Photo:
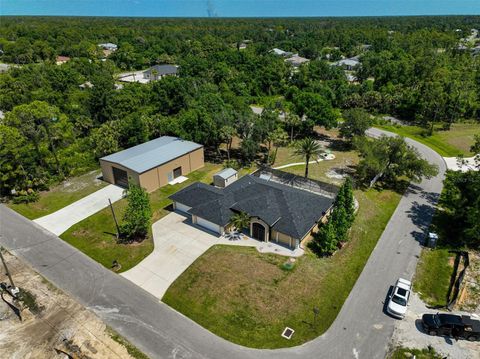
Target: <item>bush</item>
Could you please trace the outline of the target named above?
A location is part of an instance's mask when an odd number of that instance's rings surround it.
[[[123,217],[123,222],[120,226],[120,242],[131,242],[145,239],[149,230],[152,213],[148,194],[144,189],[139,186],[134,184],[130,184],[127,193],[127,199],[128,203],[126,211]]]
[[[39,199],[39,194],[32,190],[28,190],[30,191],[20,191],[14,198],[13,196],[12,203],[17,204],[35,202]]]

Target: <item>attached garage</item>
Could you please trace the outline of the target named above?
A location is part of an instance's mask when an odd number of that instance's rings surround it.
[[[194,223],[211,231],[220,234],[222,234],[222,231],[221,226],[218,225],[202,218],[197,216],[195,217]]]
[[[188,209],[189,210],[192,208],[190,207],[178,202],[174,202],[174,208],[179,211],[181,212],[188,213]]]
[[[151,192],[165,185],[181,176],[184,176],[204,166],[204,151],[202,145],[174,137],[164,136],[156,139],[101,158],[100,163],[104,180],[110,183],[120,185],[118,186],[127,187],[129,182],[137,184]]]

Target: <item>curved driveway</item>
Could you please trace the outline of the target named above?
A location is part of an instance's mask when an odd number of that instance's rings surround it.
[[[101,318],[152,358],[217,358],[221,359],[276,358],[383,358],[394,329],[394,320],[382,313],[383,301],[389,288],[399,276],[412,278],[420,251],[418,240],[422,239],[431,220],[436,202],[441,191],[445,167],[442,157],[429,148],[408,138],[409,143],[417,148],[424,158],[439,166],[440,172],[438,176],[409,187],[399,204],[361,274],[334,323],[324,335],[299,347],[275,350],[257,350],[238,346],[216,336],[184,316],[176,312],[124,278],[106,269],[54,235],[0,204],[0,243],[27,261],[40,273],[60,288],[70,293],[81,303],[98,314]],[[369,135],[375,136],[384,132],[376,129],[370,129]]]

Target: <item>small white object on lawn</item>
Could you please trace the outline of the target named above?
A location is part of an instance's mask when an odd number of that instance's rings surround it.
[[[286,327],[281,335],[283,337],[287,339],[291,339],[291,338],[293,335],[295,331],[292,328]]]

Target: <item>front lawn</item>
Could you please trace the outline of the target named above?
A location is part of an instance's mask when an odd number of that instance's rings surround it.
[[[418,263],[414,280],[414,290],[419,293],[420,297],[426,304],[434,306],[441,305],[446,305],[448,291],[451,277],[453,272],[453,268],[452,264],[455,256],[446,249],[436,249],[432,250],[428,249],[424,249]]]
[[[432,136],[423,136],[425,129],[415,126],[376,125],[375,127],[389,131],[405,137],[409,137],[428,146],[444,157],[455,157],[461,154],[467,157],[474,155],[469,151],[474,142],[474,134],[480,134],[480,124],[476,123],[459,123],[457,124],[452,124],[450,131],[436,130]]]
[[[73,226],[61,235],[60,237],[98,262],[110,269],[114,260],[118,261],[122,267],[120,271],[125,271],[133,267],[153,251],[153,241],[150,233],[149,238],[140,243],[134,244],[117,244],[115,235],[116,231],[114,221],[109,206]],[[167,197],[194,182],[199,181],[207,183],[211,183],[213,175],[221,169],[221,165],[216,164],[206,163],[204,168],[188,174],[188,180],[180,184],[165,186],[155,191],[150,194],[150,200],[153,213],[152,222],[153,223],[170,212],[165,208],[172,202]],[[113,204],[117,218],[120,223],[127,204],[127,200],[123,199]]]
[[[40,192],[39,200],[35,202],[26,204],[18,204],[8,203],[9,207],[22,215],[30,219],[35,219],[50,214],[108,185],[109,184],[96,178],[100,175],[100,170],[95,170],[79,176],[70,178],[59,184],[53,187],[48,191]]]
[[[366,191],[356,191],[355,195],[361,205],[351,231],[350,241],[345,247],[330,258],[319,259],[309,251],[297,260],[294,269],[289,271],[281,268],[287,258],[271,254],[260,254],[255,249],[229,246],[214,246],[192,264],[170,287],[162,300],[175,309],[181,312],[214,333],[232,342],[250,347],[263,348],[275,348],[299,345],[324,333],[333,322],[362,270],[401,197],[398,193],[386,190],[380,192],[374,189]],[[292,327],[296,332],[290,341],[283,339],[280,335],[286,326]],[[317,322],[313,326],[313,314],[312,310],[315,305],[320,311]]]

